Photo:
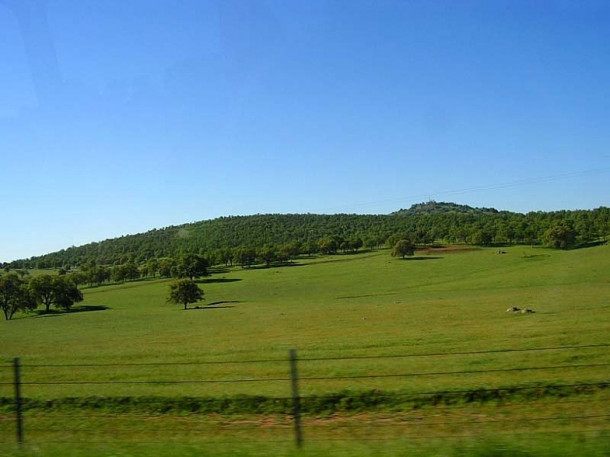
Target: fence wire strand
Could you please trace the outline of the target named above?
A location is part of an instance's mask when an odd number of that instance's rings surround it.
[[[536,415],[519,410],[524,403],[503,403],[514,393],[538,390],[558,398],[562,395],[585,395],[599,392],[610,387],[606,369],[610,362],[548,365],[518,366],[497,368],[408,372],[382,372],[362,374],[325,375],[298,376],[298,383],[314,383],[320,381],[338,381],[430,377],[446,377],[469,375],[596,369],[594,379],[600,373],[605,379],[596,382],[583,379],[578,382],[558,384],[550,384],[543,379],[520,385],[464,389],[446,390],[384,392],[373,390],[363,393],[372,395],[372,403],[383,400],[417,404],[433,407],[438,414],[448,411],[450,417],[441,418],[417,414],[420,409],[414,407],[398,419],[386,420],[371,410],[371,418],[378,421],[362,421],[342,415],[343,422],[324,421],[311,415],[307,416],[303,424],[305,429],[326,431],[341,430],[352,431],[372,429],[389,431],[401,429],[415,430],[427,427],[469,428],[473,430],[469,435],[451,434],[445,438],[473,437],[477,426],[502,427],[517,423],[534,424],[558,423],[563,421],[597,426],[597,421],[608,423],[607,409],[600,412],[600,404],[607,400],[606,396],[589,397],[593,403],[581,397],[554,401],[551,405],[559,407],[547,416]],[[74,440],[73,436],[105,434],[111,435],[111,442],[122,443],[135,443],[130,439],[122,439],[125,434],[144,437],[157,433],[171,432],[180,436],[191,435],[211,430],[219,430],[222,434],[238,425],[230,420],[226,422],[197,422],[200,405],[196,403],[193,411],[182,410],[179,404],[175,410],[171,408],[157,412],[143,412],[149,407],[159,406],[159,400],[171,402],[173,397],[150,397],[135,395],[135,404],[115,405],[127,409],[117,414],[101,413],[88,414],[62,411],[62,404],[54,410],[53,399],[42,402],[40,411],[36,406],[26,412],[25,417],[33,422],[33,427],[28,427],[27,431],[33,433],[35,442],[37,436],[67,434],[66,440],[57,439],[45,440],[45,444],[68,444],[72,443],[107,444],[107,440]],[[110,367],[160,367],[265,364],[279,363],[286,364],[286,374],[290,358],[270,358],[254,360],[230,360],[138,363],[24,364],[19,365],[34,380],[16,381],[2,380],[0,386],[23,386],[27,387],[129,385],[141,386],[172,385],[288,383],[295,380],[290,376],[273,376],[277,371],[267,373],[268,377],[234,377],[220,376],[216,379],[208,374],[207,378],[199,379],[192,374],[184,376],[191,379],[129,379],[130,370],[112,374],[125,379],[106,380],[100,379],[86,380],[75,379],[47,381],[40,379],[41,374],[37,369],[82,368],[102,369]],[[327,357],[308,357],[295,359],[306,367],[303,371],[307,372],[310,363],[340,361],[384,360],[431,357],[456,357],[476,355],[549,351],[564,351],[607,348],[610,344],[587,344],[579,345],[513,349],[496,349],[481,351],[467,351]],[[351,395],[357,398],[361,392],[342,391],[337,393],[284,396],[259,396],[265,401],[300,404],[314,404],[322,400],[340,400]],[[239,421],[239,426],[247,430],[264,427],[264,431],[272,433],[279,431],[289,433],[296,418],[296,413],[273,413],[283,417],[286,422],[264,423],[257,421]],[[481,402],[486,401],[485,393],[498,394],[489,398],[503,402],[501,414],[493,415],[494,409],[490,409],[485,416],[467,418],[468,412],[461,414],[464,410],[479,406]],[[378,437],[374,435],[359,438],[312,437],[307,441],[347,441],[355,439],[363,441],[377,441],[388,440],[388,436]],[[186,413],[187,422],[170,425],[160,422],[156,428],[154,419],[165,420]],[[579,405],[593,404],[593,410],[569,413],[569,407],[561,409],[561,405]],[[117,421],[108,428],[88,426],[87,420],[100,421],[106,420]],[[67,430],[61,426],[66,420],[82,420],[80,427]],[[137,440],[135,444],[166,443],[175,439],[171,436],[166,440]],[[470,395],[474,399],[466,404],[446,403]],[[8,415],[0,414],[0,424],[5,424],[12,420]],[[6,411],[10,411],[10,402],[5,398],[0,398]],[[289,439],[270,439],[260,438],[266,442],[289,442]],[[571,427],[569,433],[593,433],[591,429],[580,431]],[[422,437],[403,434],[396,438],[418,439]],[[135,427],[128,423],[120,424],[122,419],[129,421],[140,420]],[[607,428],[594,429],[599,433],[609,432],[610,424]],[[514,418],[509,415],[522,413],[527,417]],[[18,399],[15,407],[18,412],[23,399]],[[553,432],[531,431],[528,435]],[[44,427],[45,419],[51,420],[50,426]],[[137,429],[145,422],[148,428]],[[15,370],[19,367],[18,359],[15,359]],[[1,366],[9,371],[11,365]],[[265,413],[251,413],[256,417]],[[554,425],[540,428],[558,428]],[[114,406],[111,400],[106,407]],[[435,433],[434,438],[443,438]],[[436,395],[439,402],[433,401]]]
[[[323,357],[302,357],[298,358],[298,362],[329,361],[352,360],[408,358],[455,356],[530,352],[577,349],[586,349],[610,347],[610,344],[586,344],[584,345],[574,345],[554,346],[535,348],[509,348],[493,349],[481,351],[463,351],[427,353],[393,354],[379,355],[375,355]],[[219,365],[242,364],[273,363],[284,363],[288,360],[285,358],[272,358],[268,359],[232,360],[208,361],[162,362],[126,362],[104,363],[50,364],[21,364],[25,368],[48,368],[71,367],[112,367],[167,366],[194,365]],[[11,362],[7,362],[1,366],[11,369]]]

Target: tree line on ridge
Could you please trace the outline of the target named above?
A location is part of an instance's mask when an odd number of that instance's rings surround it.
[[[610,235],[610,209],[605,207],[589,210],[520,213],[472,208],[463,205],[429,202],[388,215],[365,215],[347,214],[325,215],[303,214],[277,214],[227,217],[166,228],[66,249],[45,255],[14,261],[4,265],[13,268],[72,268],[90,264],[113,266],[126,265],[123,272],[115,271],[116,280],[136,274],[134,266],[140,270],[150,262],[149,269],[157,268],[165,273],[172,268],[168,259],[178,259],[187,254],[195,254],[205,257],[210,265],[219,264],[251,265],[257,262],[269,264],[275,261],[285,261],[297,255],[328,254],[355,252],[361,249],[373,249],[383,246],[393,247],[398,238],[406,238],[419,245],[437,242],[487,246],[495,244],[519,244],[542,245],[557,248],[570,248],[605,239]]]

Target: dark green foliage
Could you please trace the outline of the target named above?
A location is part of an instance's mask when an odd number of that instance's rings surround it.
[[[158,259],[152,258],[147,261],[146,264],[141,267],[141,269],[143,276],[154,277],[156,277],[159,272],[159,263]]]
[[[30,289],[37,304],[44,306],[46,312],[50,312],[50,307],[54,302],[56,285],[55,276],[44,274],[31,279],[30,284]]]
[[[256,249],[249,247],[240,247],[235,250],[235,258],[238,264],[245,268],[252,266],[255,262],[256,258]]]
[[[402,239],[397,241],[392,250],[391,256],[396,257],[400,257],[404,259],[406,255],[407,256],[413,256],[415,251],[415,246],[410,240],[406,239]]]
[[[14,272],[11,272],[0,277],[0,305],[5,312],[8,310],[17,310],[21,308],[20,304],[23,298],[27,296],[33,300],[31,292],[27,287],[27,281],[23,277]],[[6,319],[10,318],[8,315]]]
[[[470,240],[471,244],[475,245],[484,246],[488,246],[492,244],[494,240],[494,236],[492,230],[480,229],[476,229],[471,235]]]
[[[80,272],[81,277],[78,283],[86,283],[92,285],[100,285],[107,281],[111,279],[112,275],[112,270],[108,267],[101,265],[97,265],[95,261],[90,261],[80,266]]]
[[[276,246],[266,245],[260,249],[258,254],[260,258],[265,264],[268,267],[276,260],[278,256],[277,250]]]
[[[567,223],[563,222],[561,223],[556,223],[544,232],[543,239],[546,245],[553,248],[562,249],[567,249],[575,246],[577,232]]]
[[[29,282],[29,287],[36,305],[41,305],[45,307],[45,312],[49,313],[51,305],[64,309],[70,309],[74,303],[84,300],[82,294],[73,280],[71,276],[56,276],[47,274],[43,274],[32,278]]]
[[[400,234],[418,244],[429,244],[433,242],[482,244],[513,243],[563,245],[550,240],[556,238],[550,229],[559,225],[570,227],[575,238],[567,238],[567,244],[577,245],[607,238],[610,234],[610,208],[603,207],[593,210],[517,213],[445,203],[428,202],[388,215],[366,215],[346,214],[326,215],[304,214],[277,214],[225,217],[151,231],[71,248],[43,256],[12,262],[9,268],[79,266],[87,275],[85,282],[95,285],[107,281],[110,277],[101,265],[124,265],[132,262],[139,266],[146,265],[150,259],[159,259],[159,264],[147,267],[148,275],[172,276],[168,272],[173,266],[161,265],[161,258],[177,259],[186,254],[195,254],[206,257],[213,264],[232,265],[234,261],[247,267],[257,262],[267,263],[258,252],[263,246],[276,246],[278,255],[291,259],[298,254],[353,252],[361,248],[363,240],[367,248],[383,245],[392,234]],[[253,249],[254,253],[244,253],[243,249]],[[397,238],[388,246],[393,248]]]
[[[54,302],[55,306],[65,310],[69,310],[76,303],[83,301],[83,297],[82,293],[74,282],[68,277],[61,277],[59,275],[55,281]]]
[[[398,215],[406,215],[435,214],[457,213],[464,214],[474,214],[478,215],[485,214],[493,214],[498,213],[498,210],[491,208],[474,208],[467,205],[461,205],[454,203],[437,202],[432,200],[425,203],[413,204],[408,210],[402,209],[391,214]]]
[[[190,279],[182,279],[170,285],[170,290],[168,298],[168,302],[175,304],[183,304],[185,310],[188,309],[188,304],[197,302],[203,299],[204,293],[202,289],[200,289],[194,281]]]
[[[208,260],[201,256],[194,254],[186,254],[179,259],[175,264],[172,270],[174,276],[180,278],[188,277],[191,281],[196,278],[208,276]]]
[[[10,320],[17,311],[23,311],[35,309],[36,302],[26,280],[16,273],[11,272],[0,276],[0,308],[3,312],[6,320]]]
[[[547,385],[490,389],[483,389],[472,391],[439,392],[435,394],[411,394],[398,391],[382,391],[377,389],[360,391],[345,390],[329,394],[301,397],[301,409],[303,413],[315,415],[342,412],[357,412],[389,410],[411,410],[428,406],[449,405],[482,404],[494,402],[527,401],[531,400],[568,398],[572,396],[592,394],[609,388],[610,384],[606,383],[571,386],[565,385]],[[292,414],[292,399],[288,397],[279,398],[256,395],[238,395],[229,397],[151,397],[145,396],[123,397],[70,397],[47,400],[23,399],[23,411],[40,410],[44,411],[79,410],[93,410],[113,412],[177,413],[226,414]],[[9,397],[0,397],[0,412],[8,413],[14,410],[14,399]]]
[[[171,277],[177,263],[171,258],[165,257],[159,259],[157,265],[157,271],[160,276],[168,278]]]
[[[138,266],[132,260],[122,265],[113,266],[110,273],[110,280],[117,282],[122,282],[130,280],[134,280],[139,278],[141,274]]]

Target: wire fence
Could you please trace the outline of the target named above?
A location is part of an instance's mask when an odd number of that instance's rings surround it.
[[[19,358],[0,364],[0,444],[34,442],[69,444],[74,441],[94,444],[99,441],[151,443],[162,433],[164,442],[185,438],[219,442],[238,431],[267,441],[294,442],[299,447],[306,441],[360,440],[419,439],[432,436],[457,438],[484,430],[500,435],[506,433],[517,434],[526,429],[530,434],[577,433],[606,437],[610,429],[610,391],[608,343],[549,347],[492,349],[480,351],[301,357],[293,349],[286,358],[160,362],[52,363],[23,363]],[[540,363],[528,355],[543,353],[553,354]]]

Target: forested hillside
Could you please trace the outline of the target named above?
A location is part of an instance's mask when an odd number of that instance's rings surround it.
[[[398,211],[391,214],[396,215],[410,215],[433,214],[458,213],[479,215],[492,213],[493,214],[500,212],[493,208],[474,208],[470,206],[453,203],[430,201],[422,203],[414,204],[408,209],[401,209]]]
[[[239,258],[250,263],[286,258],[299,254],[348,252],[366,248],[371,249],[384,245],[392,246],[398,239],[408,239],[420,245],[436,242],[481,245],[521,243],[546,245],[558,248],[567,248],[607,239],[610,234],[610,209],[606,207],[588,210],[548,212],[516,213],[449,203],[427,202],[387,215],[338,214],[334,215],[299,214],[272,214],[245,216],[233,216],[169,227],[65,249],[57,252],[12,262],[9,266],[13,268],[30,268],[73,267],[89,263],[100,265],[119,265],[131,262],[141,265],[150,260],[170,257],[175,258],[191,253],[205,256],[211,265],[230,262]],[[265,257],[264,250],[273,254]]]

